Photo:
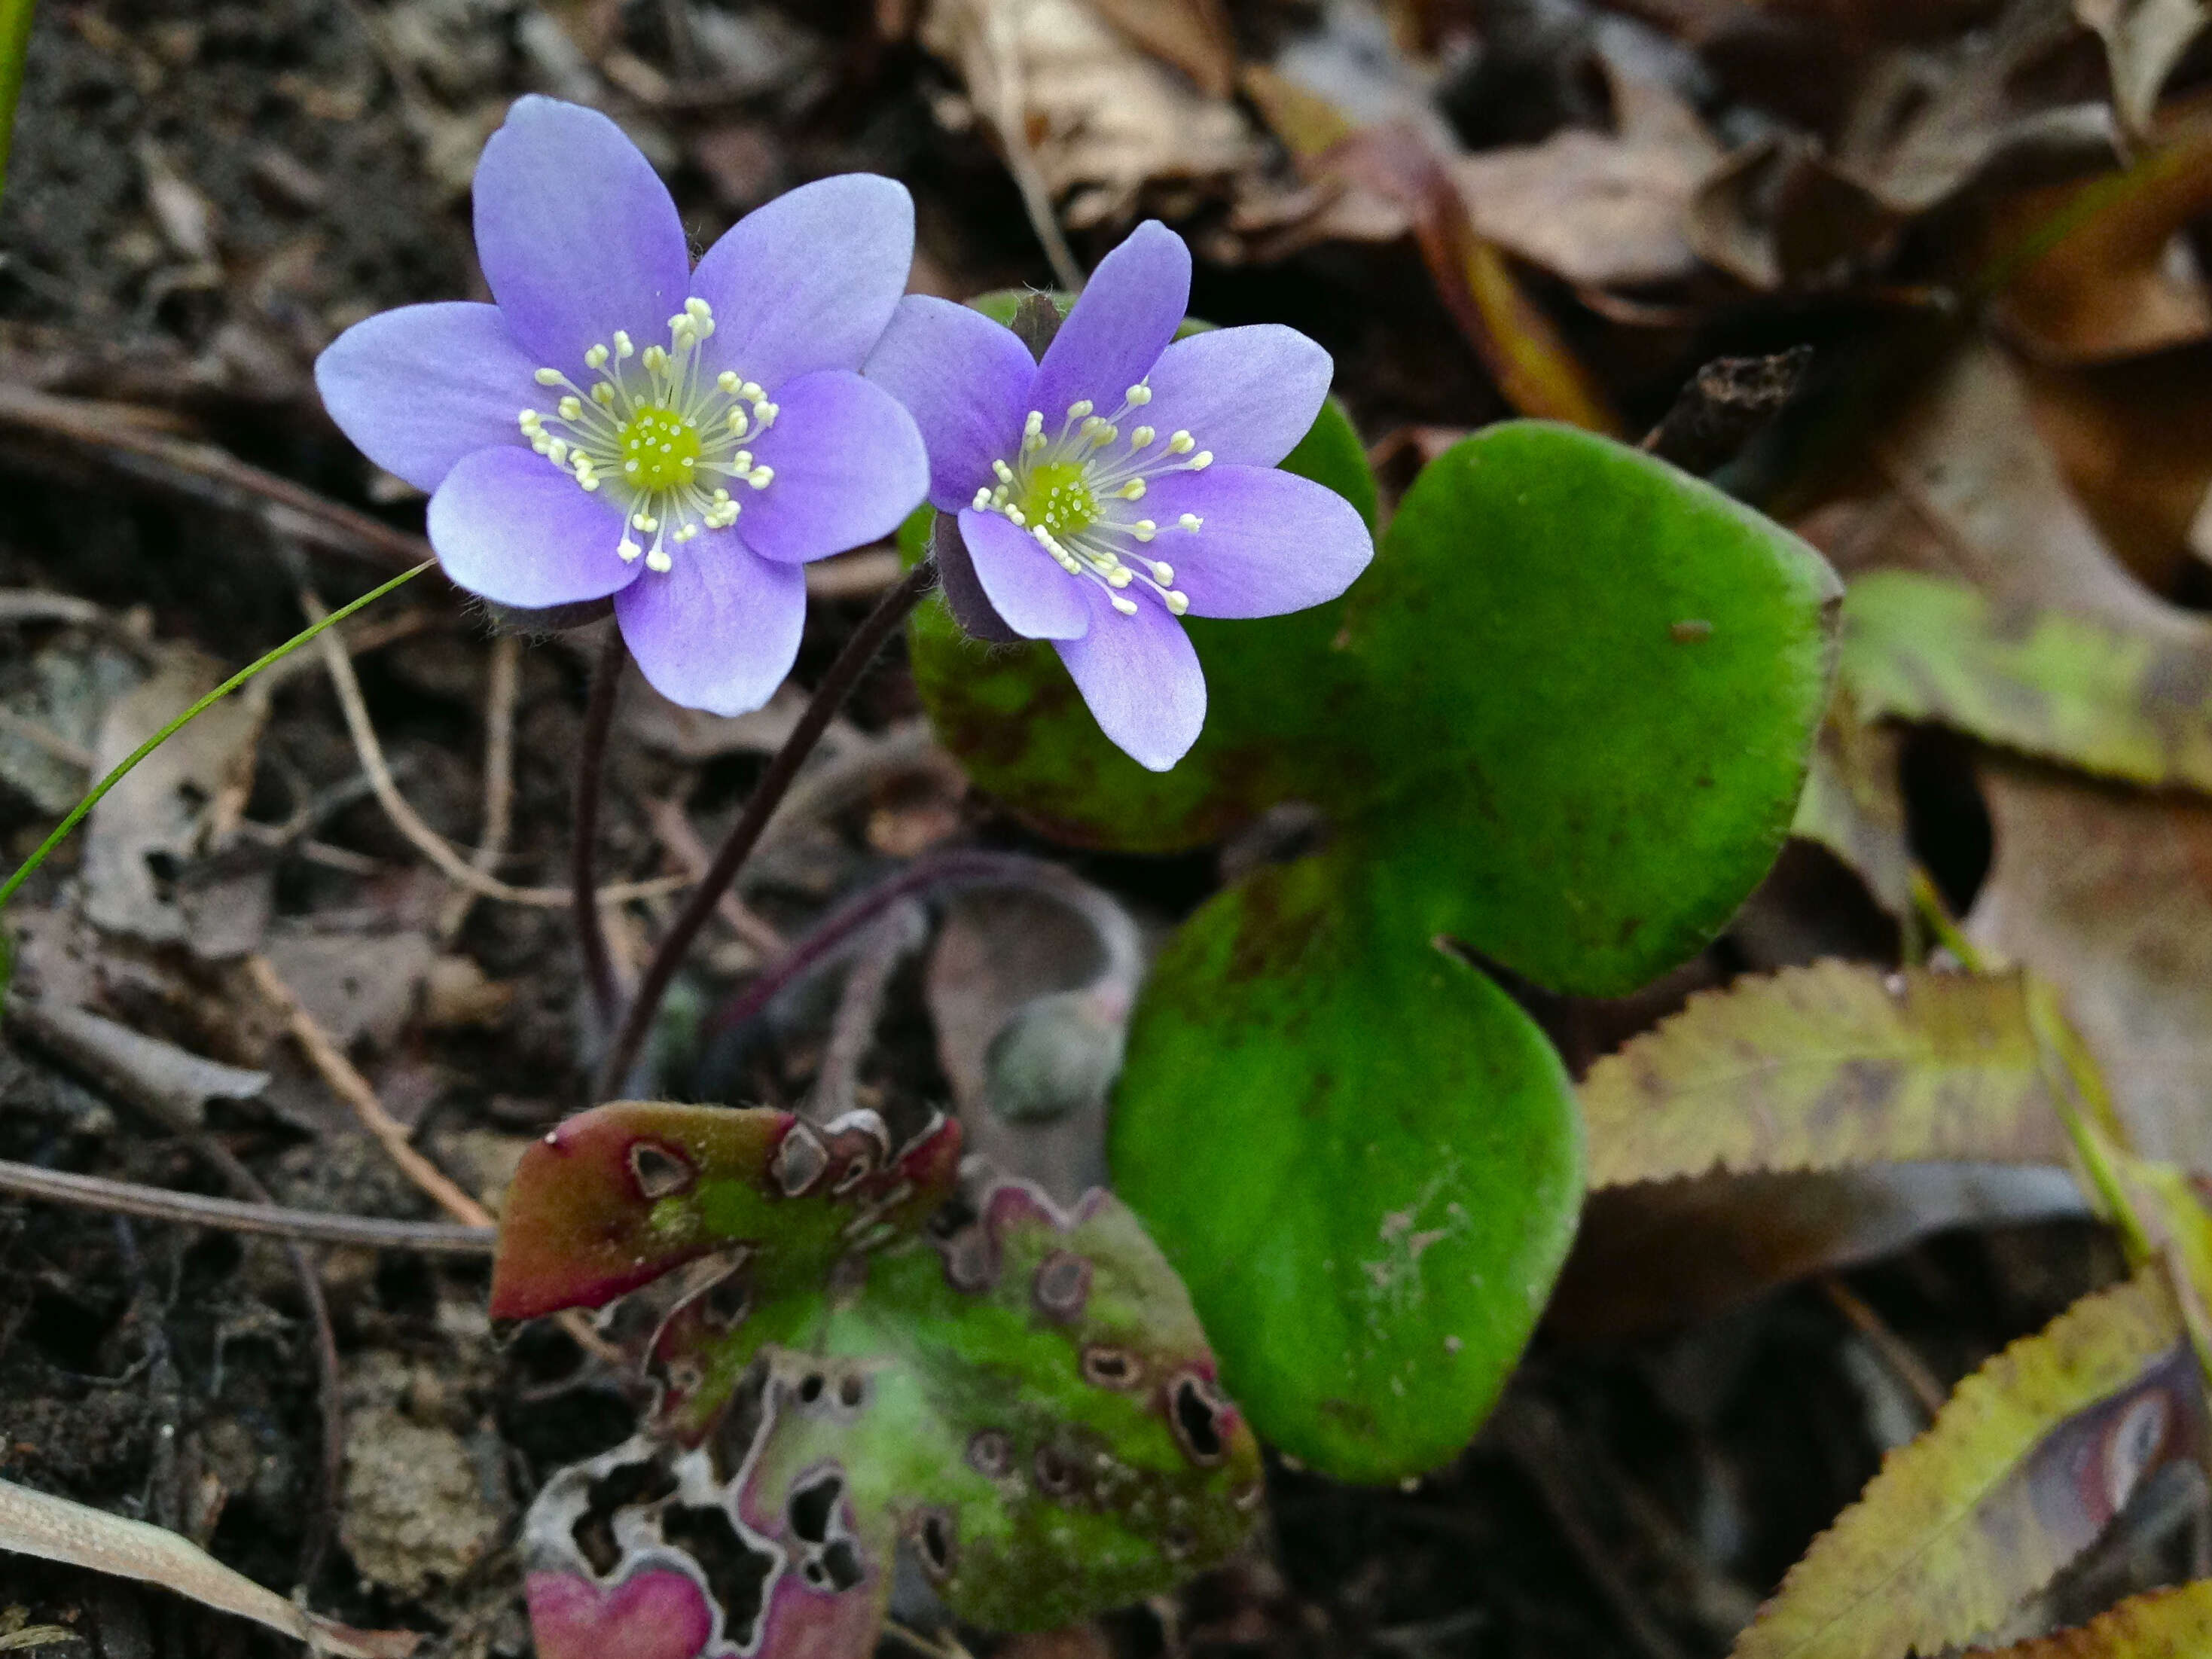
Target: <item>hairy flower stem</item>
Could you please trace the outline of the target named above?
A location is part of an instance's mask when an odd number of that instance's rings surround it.
[[[602,649],[593,670],[582,736],[574,799],[571,871],[574,916],[588,988],[602,1030],[611,1026],[618,1012],[617,985],[597,891],[595,868],[598,822],[605,751],[627,651],[620,630],[610,621]]]
[[[650,960],[621,1028],[598,1074],[593,1097],[600,1101],[617,1097],[635,1064],[676,971],[724,892],[729,890],[809,754],[876,656],[936,581],[935,566],[927,561],[917,565],[878,602],[833,661],[792,732],[769,763],[744,810]]]

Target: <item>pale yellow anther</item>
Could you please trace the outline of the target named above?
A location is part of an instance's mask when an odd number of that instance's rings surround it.
[[[1079,421],[1092,414],[1095,407],[1091,400],[1086,398],[1079,400],[1067,406],[1067,419]]]
[[[610,352],[607,346],[602,343],[596,343],[588,349],[584,356],[584,360],[587,367],[595,371],[602,369],[609,360]]]
[[[1171,453],[1180,455],[1188,453],[1195,447],[1194,441],[1187,430],[1179,429],[1171,434],[1168,441],[1168,448]]]
[[[1122,616],[1134,616],[1139,609],[1136,603],[1118,593],[1109,595],[1113,608]]]
[[[1179,591],[1170,590],[1163,596],[1167,607],[1172,614],[1180,617],[1187,613],[1189,605],[1188,596]]]
[[[665,550],[657,547],[646,556],[646,562],[648,568],[657,573],[665,574],[672,568],[672,560]]]
[[[559,414],[563,420],[573,422],[580,417],[583,407],[580,398],[571,395],[562,397],[557,406]]]
[[[596,384],[592,390],[592,395],[595,402],[604,406],[611,406],[617,395],[615,387],[610,383],[603,380]]]
[[[541,420],[538,411],[526,407],[519,412],[518,422],[523,431],[527,432]]]
[[[1152,392],[1150,387],[1141,382],[1128,388],[1125,393],[1125,399],[1132,407],[1143,407],[1152,399]]]
[[[1002,483],[1011,484],[1013,481],[1014,476],[1012,467],[1003,459],[994,459],[992,464],[994,473]]]
[[[1139,520],[1131,526],[1131,532],[1139,543],[1150,543],[1157,534],[1158,526],[1151,520]]]
[[[540,367],[535,370],[533,377],[538,384],[549,387],[562,384],[566,378],[558,369]]]
[[[971,509],[978,511],[988,511],[992,504],[992,491],[987,487],[979,487],[971,502]]]
[[[1151,561],[1151,569],[1155,580],[1164,586],[1171,586],[1174,580],[1174,572],[1172,567],[1165,562]]]
[[[717,374],[716,384],[719,389],[726,394],[734,395],[738,393],[741,383],[740,377],[732,370],[725,370]]]
[[[630,521],[632,527],[641,532],[650,533],[658,528],[658,520],[648,514],[639,512],[633,514]]]
[[[1186,512],[1180,515],[1178,521],[1180,527],[1188,532],[1196,532],[1202,526],[1202,519],[1194,513]]]
[[[742,383],[738,394],[748,401],[757,403],[765,397],[764,390],[756,382],[746,380]]]
[[[1133,574],[1127,568],[1117,564],[1109,571],[1107,578],[1110,586],[1117,590],[1127,587],[1133,579]]]
[[[1025,524],[1026,520],[1022,510],[1008,503],[1001,509],[1008,520],[1017,526],[1020,526]]]
[[[686,300],[684,309],[686,313],[694,321],[703,324],[712,320],[712,309],[709,303],[700,298],[695,296]]]
[[[747,481],[752,489],[757,491],[766,489],[773,480],[774,475],[773,469],[765,465],[755,467]]]
[[[635,354],[634,344],[627,331],[617,330],[612,337],[615,349],[615,354],[617,360],[625,360]]]
[[[1211,451],[1201,451],[1192,459],[1188,465],[1191,471],[1202,471],[1210,465],[1214,459]]]
[[[1141,450],[1149,447],[1154,441],[1157,434],[1154,428],[1148,425],[1139,425],[1130,434],[1130,445],[1133,450]]]
[[[566,464],[569,447],[564,441],[555,439],[550,441],[544,453],[558,465]]]
[[[1043,417],[1041,410],[1030,410],[1026,416],[1024,429],[1025,436],[1036,436],[1042,434]]]
[[[618,545],[617,553],[625,563],[635,562],[643,550],[641,545],[625,536]]]
[[[1116,493],[1123,499],[1133,501],[1143,498],[1147,490],[1146,482],[1141,478],[1130,479]]]
[[[675,532],[671,538],[678,544],[687,544],[700,533],[700,526],[696,524],[684,526]]]
[[[643,367],[650,373],[659,373],[664,369],[668,361],[667,354],[665,349],[657,344],[647,346],[641,355],[641,360]]]

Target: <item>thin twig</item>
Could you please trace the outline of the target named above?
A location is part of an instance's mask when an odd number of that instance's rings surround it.
[[[421,818],[400,794],[369,717],[351,664],[342,646],[322,644],[324,659],[362,764],[379,802],[395,827],[449,878],[481,896],[544,908],[568,908],[574,898],[569,887],[515,888],[477,869]],[[692,884],[690,877],[678,876],[611,884],[599,891],[600,903],[620,902],[678,891]],[[309,590],[301,590],[301,605],[311,617],[320,615],[320,602]]]
[[[97,771],[98,757],[91,751],[40,724],[4,709],[0,709],[0,733],[22,740],[69,767],[90,774]]]
[[[307,1011],[264,956],[248,957],[246,969],[259,991],[285,1012],[290,1034],[328,1085],[345,1100],[368,1130],[422,1191],[463,1224],[476,1228],[496,1228],[495,1219],[478,1200],[459,1186],[414,1147],[404,1127],[389,1115],[371,1085]],[[559,1323],[580,1346],[603,1362],[619,1365],[623,1359],[621,1351],[599,1334],[584,1315],[573,1310],[560,1315]]]
[[[496,1221],[488,1210],[412,1146],[407,1129],[386,1112],[374,1090],[301,1002],[266,957],[257,953],[246,958],[246,969],[257,990],[283,1013],[291,1036],[327,1085],[346,1102],[362,1124],[425,1194],[459,1221],[474,1227],[494,1227]]]
[[[703,878],[712,866],[712,854],[692,824],[679,800],[658,797],[647,802],[647,817],[665,851],[695,879]],[[787,945],[781,932],[747,906],[733,889],[720,896],[716,911],[738,937],[769,958],[781,953]]]
[[[609,624],[593,670],[577,761],[572,836],[571,884],[574,923],[584,963],[586,982],[602,1030],[611,1025],[617,1013],[617,990],[601,910],[596,897],[595,867],[599,815],[606,748],[627,653],[620,629]]]
[[[859,1105],[858,1089],[861,1068],[872,1047],[892,980],[902,965],[927,942],[930,930],[927,914],[910,897],[886,910],[859,939],[856,958],[848,970],[821,1059],[806,1115],[818,1122],[832,1122]]]
[[[0,1160],[0,1191],[84,1209],[219,1229],[228,1231],[355,1248],[405,1249],[441,1255],[484,1256],[493,1252],[496,1233],[480,1227],[358,1217],[222,1199]]]
[[[1882,1319],[1879,1313],[1832,1273],[1820,1275],[1818,1283],[1822,1292],[1866,1340],[1921,1406],[1927,1419],[1932,1421],[1946,1403],[1948,1393],[1913,1349]]]
[[[471,867],[488,875],[503,856],[512,828],[514,792],[514,745],[515,715],[519,693],[521,642],[519,635],[501,635],[493,640],[489,662],[485,735],[484,783],[485,805],[482,834],[470,860]],[[453,895],[439,920],[440,938],[449,945],[458,938],[477,896],[465,888]]]
[[[782,991],[835,957],[878,919],[899,903],[939,889],[971,886],[1048,889],[1098,924],[1093,894],[1079,878],[1058,866],[1017,854],[963,848],[920,860],[882,882],[854,896],[821,921],[733,996],[715,1016],[709,1030],[715,1034],[736,1030],[753,1021]],[[1133,979],[1141,968],[1136,945],[1118,927],[1098,929],[1113,971]]]
[[[692,891],[648,963],[629,1010],[599,1073],[596,1097],[612,1098],[629,1076],[677,969],[724,891],[728,890],[815,744],[882,648],[937,580],[933,565],[924,561],[879,600],[842,648],[787,740],[770,762],[705,878]]]
[[[167,484],[257,515],[280,534],[390,571],[418,564],[432,556],[428,543],[270,471],[250,465],[214,446],[180,438],[121,420],[97,404],[55,397],[15,385],[0,384],[0,427],[54,437],[152,464],[137,470]]]
[[[302,1584],[313,1582],[332,1534],[343,1465],[345,1434],[335,1328],[314,1261],[299,1241],[288,1238],[281,1244],[312,1324],[322,1437],[320,1472],[314,1509],[303,1534],[297,1576]],[[229,1148],[202,1129],[191,1106],[158,1080],[133,1073],[109,1055],[110,1063],[92,1067],[94,1081],[123,1097],[182,1139],[240,1198],[253,1205],[276,1208],[270,1191]],[[81,1046],[67,1041],[67,1033],[40,1018],[36,1003],[17,997],[8,1008],[9,1022],[74,1067],[86,1068]]]

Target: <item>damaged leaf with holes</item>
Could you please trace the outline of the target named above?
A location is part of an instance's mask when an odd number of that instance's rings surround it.
[[[502,1318],[603,1304],[648,1286],[669,1308],[651,1342],[653,1407],[633,1439],[548,1481],[525,1525],[532,1625],[542,1659],[841,1655],[867,1651],[882,1621],[901,1548],[958,1616],[990,1629],[1050,1628],[1158,1593],[1228,1555],[1246,1535],[1262,1492],[1256,1443],[1218,1386],[1216,1365],[1182,1283],[1124,1205],[1096,1190],[1066,1213],[1024,1182],[960,1188],[957,1125],[938,1119],[897,1143],[874,1112],[857,1112],[818,1129],[781,1113],[623,1102],[582,1114],[533,1148],[519,1170],[503,1219],[492,1308]]]

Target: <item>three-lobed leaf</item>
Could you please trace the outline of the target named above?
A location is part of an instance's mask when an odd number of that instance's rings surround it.
[[[1172,942],[1139,1012],[1118,1095],[1111,1152],[1117,1185],[1184,1274],[1237,1392],[1269,1436],[1330,1474],[1379,1480],[1436,1466],[1463,1445],[1518,1355],[1564,1253],[1580,1201],[1578,1124],[1556,1054],[1484,973],[1436,945],[1444,937],[1551,988],[1601,994],[1641,984],[1710,939],[1765,872],[1786,834],[1828,684],[1836,580],[1816,554],[1762,517],[1647,455],[1568,427],[1516,422],[1475,434],[1431,465],[1404,501],[1370,571],[1342,601],[1280,619],[1188,624],[1209,681],[1206,732],[1174,772],[1148,775],[1104,743],[1048,647],[976,646],[938,608],[918,617],[909,637],[916,677],[939,732],[978,782],[1048,830],[1081,844],[1152,852],[1206,844],[1283,800],[1318,805],[1336,836],[1325,858],[1253,877],[1202,910]],[[1291,464],[1368,508],[1374,488],[1349,427],[1332,404]]]
[[[1238,1396],[1282,1449],[1342,1478],[1380,1481],[1428,1470],[1455,1455],[1479,1425],[1527,1340],[1571,1239],[1581,1194],[1580,1137],[1566,1073],[1541,1033],[1490,979],[1432,940],[1354,843],[1264,872],[1215,897],[1180,930],[1162,955],[1133,1024],[1109,1147],[1118,1182],[1188,1284]]]

